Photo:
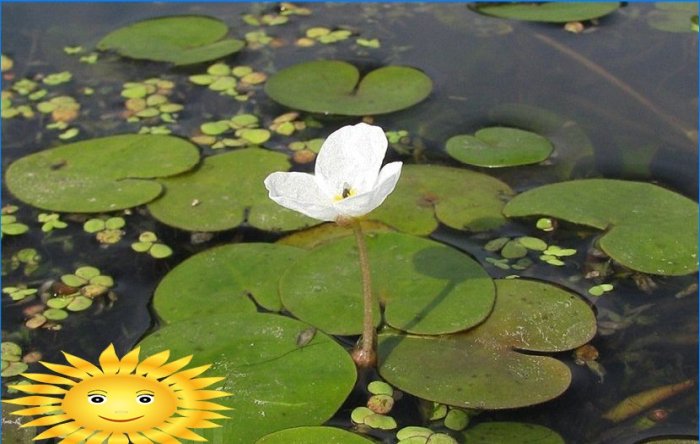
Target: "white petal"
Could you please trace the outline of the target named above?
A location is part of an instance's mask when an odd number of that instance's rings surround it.
[[[316,159],[315,170],[316,177],[324,191],[330,196],[342,194],[344,187],[349,185],[357,194],[362,194],[371,190],[377,181],[377,177],[387,148],[388,142],[383,130],[379,127],[361,123],[356,125],[343,127],[331,134],[324,142]]]
[[[381,170],[375,187],[369,192],[349,197],[335,203],[336,210],[342,215],[352,217],[360,217],[370,212],[378,207],[394,189],[399,179],[403,162],[393,162],[384,166]]]
[[[291,209],[318,220],[327,221],[334,221],[339,215],[328,196],[321,191],[313,175],[297,172],[276,172],[269,175],[264,181],[265,185],[269,192],[269,197],[281,206]]]

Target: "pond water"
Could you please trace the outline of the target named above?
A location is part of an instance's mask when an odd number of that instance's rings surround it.
[[[162,63],[129,60],[109,51],[89,60],[98,41],[110,31],[142,19],[178,14],[204,14],[224,21],[235,39],[261,29],[265,36],[249,34],[248,48],[223,59],[231,66],[248,66],[269,76],[290,65],[318,59],[344,60],[366,72],[389,64],[418,68],[434,82],[429,98],[407,109],[373,117],[373,122],[388,131],[408,131],[402,142],[392,143],[387,158],[407,163],[432,164],[476,171],[500,179],[517,192],[574,178],[599,177],[650,182],[697,201],[697,33],[667,32],[650,26],[658,12],[654,4],[628,4],[577,34],[564,31],[562,24],[542,24],[487,17],[459,4],[307,3],[311,15],[291,15],[280,25],[253,25],[243,17],[280,11],[275,3],[218,3],[114,3],[34,4],[2,4],[2,53],[12,59],[13,66],[3,73],[3,92],[24,78],[37,80],[49,74],[69,71],[71,81],[48,87],[48,98],[63,94],[81,103],[78,117],[62,129],[50,128],[49,114],[2,119],[2,171],[19,158],[62,144],[117,134],[134,133],[149,125],[167,127],[173,134],[187,139],[200,133],[200,125],[244,113],[256,114],[266,124],[289,110],[273,101],[256,85],[247,101],[222,95],[187,80],[189,76],[203,73],[212,62],[178,68]],[[556,399],[534,406],[481,412],[472,422],[511,421],[542,425],[558,433],[566,443],[637,443],[658,436],[697,437],[697,389],[689,390],[647,408],[627,420],[614,423],[600,418],[602,413],[630,395],[697,377],[697,274],[658,276],[631,272],[620,267],[598,279],[585,275],[606,260],[594,257],[590,250],[601,232],[565,222],[552,234],[535,229],[536,218],[515,218],[493,230],[474,233],[441,225],[428,237],[469,254],[495,279],[513,275],[549,282],[579,294],[597,311],[598,333],[591,342],[600,354],[596,371],[574,363],[571,350],[554,354],[574,374],[569,389]],[[36,350],[46,362],[64,362],[60,350],[94,361],[110,342],[121,357],[159,324],[151,302],[160,280],[187,258],[221,244],[277,241],[283,234],[245,225],[207,235],[174,228],[155,219],[144,205],[112,214],[127,219],[124,239],[114,245],[102,246],[82,228],[84,214],[60,213],[68,228],[43,232],[37,218],[42,211],[14,197],[3,180],[3,205],[17,205],[16,218],[30,227],[27,233],[2,238],[3,287],[23,285],[36,289],[87,264],[114,278],[116,301],[104,296],[87,311],[70,314],[58,330],[24,326],[38,300],[14,301],[3,294],[2,339],[20,344],[24,354]],[[495,125],[511,126],[537,132],[555,143],[555,157],[540,164],[499,169],[467,166],[447,155],[444,144],[450,137]],[[173,122],[126,121],[123,84],[157,77],[175,82],[170,101],[185,105]],[[561,268],[539,261],[521,271],[499,268],[498,253],[483,248],[493,238],[535,236],[576,251]],[[264,148],[289,154],[289,142],[326,136],[339,127],[359,122],[361,118],[303,114],[309,128],[288,136],[274,133]],[[143,231],[151,231],[174,252],[164,260],[134,252],[130,246]],[[379,377],[370,371],[328,424],[351,429],[350,412],[366,400],[363,383]],[[296,42],[315,26],[351,31],[338,41],[301,47]],[[416,398],[406,395],[392,412],[400,425],[423,425]],[[36,270],[13,266],[12,257],[31,247],[42,257]],[[587,290],[601,282],[614,283],[614,290],[596,298]],[[661,409],[668,417],[654,424],[643,421],[650,409]],[[202,156],[213,156],[232,149],[200,145]],[[377,441],[396,442],[392,432],[368,431]],[[347,348],[357,337],[338,335],[337,340]],[[58,138],[72,127],[80,130],[74,137]],[[297,170],[310,171],[309,164],[294,163]],[[41,371],[40,364],[30,364],[30,371]],[[359,43],[358,37],[380,43]]]

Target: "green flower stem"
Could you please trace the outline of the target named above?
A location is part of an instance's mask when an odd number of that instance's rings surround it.
[[[363,304],[364,308],[363,321],[363,331],[359,349],[356,347],[352,354],[353,359],[359,367],[368,367],[375,366],[377,361],[376,352],[377,334],[374,326],[373,313],[374,300],[372,294],[371,274],[366,243],[359,219],[353,219],[351,223],[357,244],[359,256],[359,262],[362,275],[363,291]]]

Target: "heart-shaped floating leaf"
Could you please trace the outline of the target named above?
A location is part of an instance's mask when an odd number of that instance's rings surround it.
[[[486,422],[477,424],[466,429],[462,434],[466,442],[470,444],[509,444],[513,443],[524,444],[564,444],[565,442],[559,434],[552,430],[543,426],[532,424],[513,422],[504,422],[497,421],[493,422]]]
[[[246,148],[206,158],[198,169],[189,173],[161,180],[166,190],[163,196],[149,205],[149,209],[154,217],[166,224],[190,231],[219,231],[233,228],[244,222],[245,211],[250,211],[248,222],[255,227],[268,230],[292,230],[317,223],[314,220],[282,207],[269,200],[263,182],[266,176],[274,171],[287,170],[289,166],[288,157],[283,154],[256,148]]]
[[[548,158],[554,148],[546,138],[534,133],[514,128],[500,127],[491,127],[479,130],[473,135],[459,135],[451,137],[446,143],[446,150],[449,155],[459,161],[466,164],[483,167],[510,167],[538,163]]]
[[[249,443],[266,434],[286,428],[305,425],[320,425],[331,417],[343,403],[356,382],[355,366],[348,354],[334,339],[320,332],[316,333],[309,343],[297,346],[297,335],[308,329],[308,325],[284,316],[253,313],[233,316],[229,313],[220,313],[173,323],[152,333],[141,343],[142,353],[151,354],[169,349],[173,358],[193,354],[192,366],[214,364],[207,374],[223,377],[222,389],[233,394],[228,397],[217,399],[217,403],[233,408],[230,412],[221,412],[231,418],[221,422],[222,427],[196,431],[210,442],[228,443],[233,442]]]
[[[167,274],[157,287],[154,298],[154,307],[157,313],[169,323],[193,317],[205,317],[212,314],[224,312],[234,315],[240,312],[256,312],[255,304],[247,297],[251,295],[265,310],[278,311],[282,308],[277,288],[279,280],[271,278],[271,270],[283,270],[305,252],[301,249],[277,244],[244,243],[215,247],[188,258]]]
[[[401,231],[421,235],[428,235],[438,227],[438,221],[452,228],[476,231],[495,229],[504,223],[505,219],[501,213],[505,200],[514,193],[508,185],[493,177],[472,171],[435,165],[405,165],[396,189],[379,208],[371,213],[369,217],[387,224]]]
[[[308,427],[298,427],[279,431],[265,436],[256,441],[256,444],[326,444],[330,443],[337,444],[370,444],[374,442],[365,438],[360,435],[341,429],[324,426],[310,426]]]
[[[415,333],[442,334],[463,330],[477,324],[487,317],[493,305],[494,289],[492,281],[479,264],[464,254],[442,244],[426,239],[398,233],[379,233],[366,236],[374,295],[378,302],[375,308],[375,322],[379,323],[379,303],[383,306],[385,323],[395,328]],[[280,280],[280,293],[283,305],[297,317],[331,334],[349,335],[361,333],[363,311],[361,277],[354,236],[326,243],[312,250],[289,267]]]
[[[561,3],[552,2],[554,3],[531,3],[497,4],[490,3],[481,5],[476,3],[473,8],[480,13],[497,17],[528,21],[562,23],[595,19],[609,14],[620,8],[621,4],[618,2],[605,2]]]
[[[517,196],[504,207],[504,214],[510,217],[545,215],[608,231],[599,239],[599,246],[608,255],[626,267],[646,273],[664,275],[682,275],[696,272],[698,268],[698,239],[697,235],[698,207],[697,203],[681,195],[655,185],[647,183],[607,179],[589,179],[547,185],[528,191]]]
[[[113,50],[126,57],[173,63],[177,65],[188,65],[218,59],[238,51],[243,48],[245,42],[234,39],[228,39],[222,40],[229,30],[226,24],[219,20],[211,17],[190,15],[157,18],[140,21],[113,31],[103,38],[96,47],[101,50]]]
[[[93,213],[118,210],[144,204],[158,197],[162,191],[162,184],[150,179],[174,175],[188,170],[197,164],[200,158],[198,149],[188,141],[176,137],[160,135],[119,135],[78,142],[42,151],[22,158],[10,165],[6,173],[6,183],[11,193],[21,200],[33,206],[52,211]]]
[[[552,285],[520,279],[496,281],[497,298],[493,311],[486,321],[467,332],[444,336],[414,336],[388,331],[379,336],[380,373],[388,382],[402,390],[428,400],[467,408],[486,409],[515,408],[539,403],[558,397],[570,385],[571,375],[568,366],[554,358],[521,353],[517,350],[537,352],[558,352],[572,349],[588,342],[596,332],[595,316],[590,307],[577,296]]]
[[[265,86],[265,92],[274,100],[288,107],[299,110],[317,113],[359,116],[389,113],[409,107],[424,100],[432,89],[432,81],[422,72],[413,68],[402,66],[389,66],[380,68],[370,72],[360,80],[360,74],[356,67],[348,63],[340,61],[319,60],[297,64],[279,71],[269,78]]]

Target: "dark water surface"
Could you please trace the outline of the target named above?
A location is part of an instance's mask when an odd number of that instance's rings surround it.
[[[407,110],[376,118],[375,122],[387,129],[406,129],[425,146],[424,158],[430,163],[460,166],[443,152],[445,140],[499,122],[506,103],[538,107],[579,128],[590,139],[592,154],[578,153],[578,140],[560,140],[565,153],[578,161],[573,173],[578,177],[603,177],[651,181],[697,200],[697,34],[661,32],[648,26],[645,19],[654,8],[652,4],[629,4],[580,36],[565,32],[560,26],[512,22],[483,17],[458,4],[348,4],[310,3],[311,17],[294,17],[285,25],[264,28],[281,46],[242,51],[226,61],[232,65],[250,65],[269,74],[294,63],[321,58],[346,60],[366,70],[391,63],[421,68],[434,82],[435,88],[428,100]],[[276,116],[286,111],[259,92],[243,104],[190,84],[185,77],[204,68],[172,70],[162,64],[130,61],[103,54],[96,65],[87,65],[64,53],[63,47],[81,45],[89,51],[107,32],[140,19],[175,14],[207,14],[226,21],[236,39],[257,28],[244,24],[240,15],[275,8],[274,4],[105,3],[43,4],[2,4],[2,52],[14,59],[14,79],[67,70],[73,73],[73,82],[63,86],[65,93],[79,98],[83,107],[76,124],[82,130],[76,141],[138,130],[138,124],[126,123],[120,114],[123,109],[122,83],[162,75],[176,81],[175,101],[188,100],[172,133],[189,138],[202,123],[244,112]],[[483,418],[536,423],[555,429],[570,443],[609,442],[639,442],[648,436],[697,435],[697,397],[694,390],[659,405],[671,412],[667,420],[644,432],[630,423],[613,426],[600,420],[600,408],[633,393],[697,376],[697,295],[673,296],[696,281],[696,276],[654,279],[658,287],[651,295],[641,291],[631,278],[617,285],[614,296],[590,300],[598,306],[615,312],[654,303],[645,322],[632,323],[614,334],[593,339],[607,373],[603,384],[585,368],[574,365],[569,352],[556,356],[571,366],[575,381],[562,397],[537,407],[483,414]],[[3,263],[21,248],[37,248],[44,261],[36,280],[68,273],[87,262],[109,273],[118,284],[119,301],[96,315],[72,315],[60,332],[22,330],[24,306],[3,297],[3,337],[22,343],[24,349],[40,351],[47,362],[61,361],[59,349],[94,361],[106,344],[114,343],[120,355],[132,347],[156,323],[148,308],[155,286],[170,269],[196,252],[231,241],[272,241],[278,237],[245,227],[218,234],[205,244],[191,244],[190,234],[157,223],[140,207],[129,217],[129,232],[152,230],[176,251],[173,257],[161,262],[132,252],[127,241],[103,250],[76,224],[45,236],[35,223],[38,211],[13,199],[3,184],[3,202],[20,205],[19,218],[33,226],[29,234],[2,238]],[[45,130],[46,119],[3,119],[2,170],[15,159],[60,143],[56,131]],[[509,275],[485,262],[484,241],[498,236],[538,235],[532,226],[512,222],[497,233],[476,236],[441,227],[432,237],[467,251],[481,262],[493,277]],[[358,47],[353,40],[299,49],[293,43],[311,26],[343,27],[382,42],[378,50]],[[489,172],[519,191],[559,180],[540,165]],[[557,283],[585,295],[590,284],[581,279],[581,271],[534,265],[522,275]],[[556,238],[585,251],[593,240],[565,227]],[[2,272],[7,286],[23,279],[21,272]],[[325,122],[327,129],[356,122],[356,118]],[[96,93],[83,99],[76,91],[89,85]],[[348,425],[346,416],[333,422]],[[545,119],[532,113],[532,122]],[[3,90],[14,80],[5,78]],[[204,156],[217,152],[205,149]]]

